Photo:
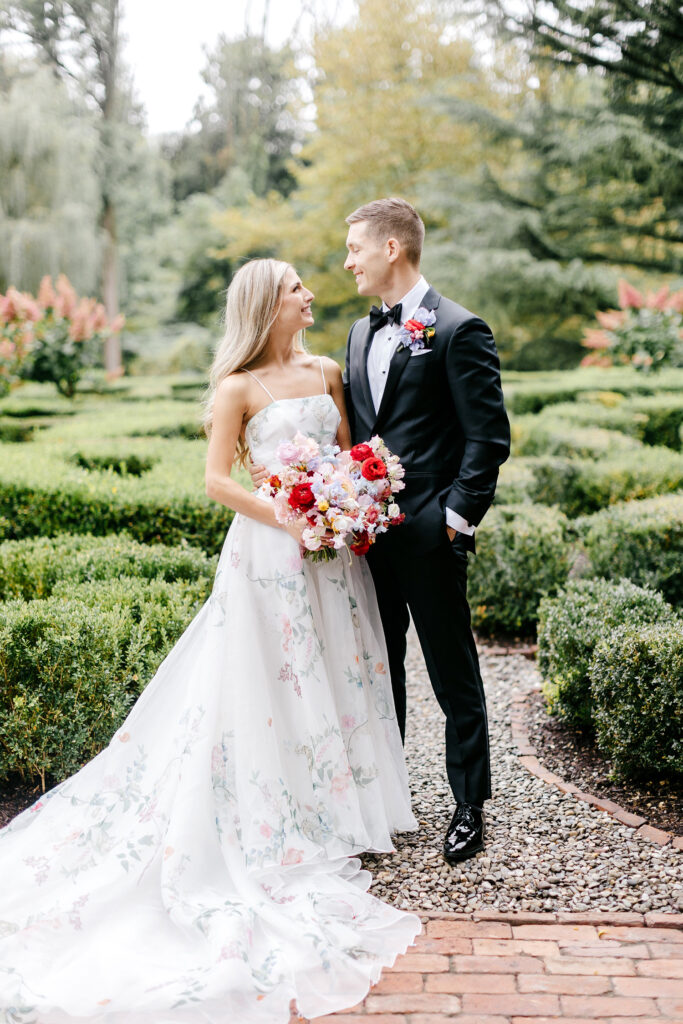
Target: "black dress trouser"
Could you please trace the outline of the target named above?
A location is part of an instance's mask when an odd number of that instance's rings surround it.
[[[406,636],[411,614],[415,625],[435,695],[446,717],[445,733],[447,776],[456,801],[469,803],[481,808],[491,794],[488,734],[485,699],[467,599],[467,550],[458,534],[450,543],[444,529],[444,543],[433,551],[422,553],[401,550],[380,538],[367,557],[374,581],[387,648],[396,711],[402,738],[405,734],[406,706],[406,675],[405,670]]]

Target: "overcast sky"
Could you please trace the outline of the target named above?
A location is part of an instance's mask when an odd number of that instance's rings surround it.
[[[203,88],[200,72],[205,63],[204,49],[213,47],[219,34],[235,37],[243,33],[246,25],[253,31],[260,31],[264,12],[264,4],[268,4],[267,39],[272,44],[282,43],[295,31],[305,37],[310,30],[311,18],[305,13],[313,8],[337,19],[342,18],[353,10],[353,0],[245,0],[146,0],[125,0],[122,30],[126,38],[125,59],[133,71],[137,97],[145,106],[150,134],[182,129],[190,120],[195,102]]]

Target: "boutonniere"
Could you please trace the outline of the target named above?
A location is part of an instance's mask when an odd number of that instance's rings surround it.
[[[434,311],[421,307],[416,312],[415,317],[405,322],[399,333],[399,349],[407,347],[414,353],[430,347],[435,333],[434,324],[436,320],[436,315]]]

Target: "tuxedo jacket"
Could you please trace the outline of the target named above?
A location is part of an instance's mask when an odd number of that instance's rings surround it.
[[[500,465],[509,457],[510,429],[503,402],[499,360],[491,331],[483,320],[430,288],[419,306],[435,311],[434,335],[427,349],[413,355],[408,347],[399,347],[391,359],[380,407],[375,412],[367,374],[367,357],[373,337],[367,316],[355,322],[348,335],[344,376],[345,394],[354,444],[379,434],[405,467],[405,489],[395,497],[406,517],[405,523],[377,539],[380,543],[427,551],[444,542],[446,505],[477,527],[493,500]],[[461,534],[464,544],[474,551],[474,539]]]

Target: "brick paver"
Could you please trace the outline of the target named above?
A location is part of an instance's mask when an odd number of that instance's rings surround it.
[[[683,915],[645,914],[505,914],[490,913],[423,915],[424,930],[413,947],[383,974],[361,1005],[315,1020],[315,1024],[554,1024],[683,1024]]]

